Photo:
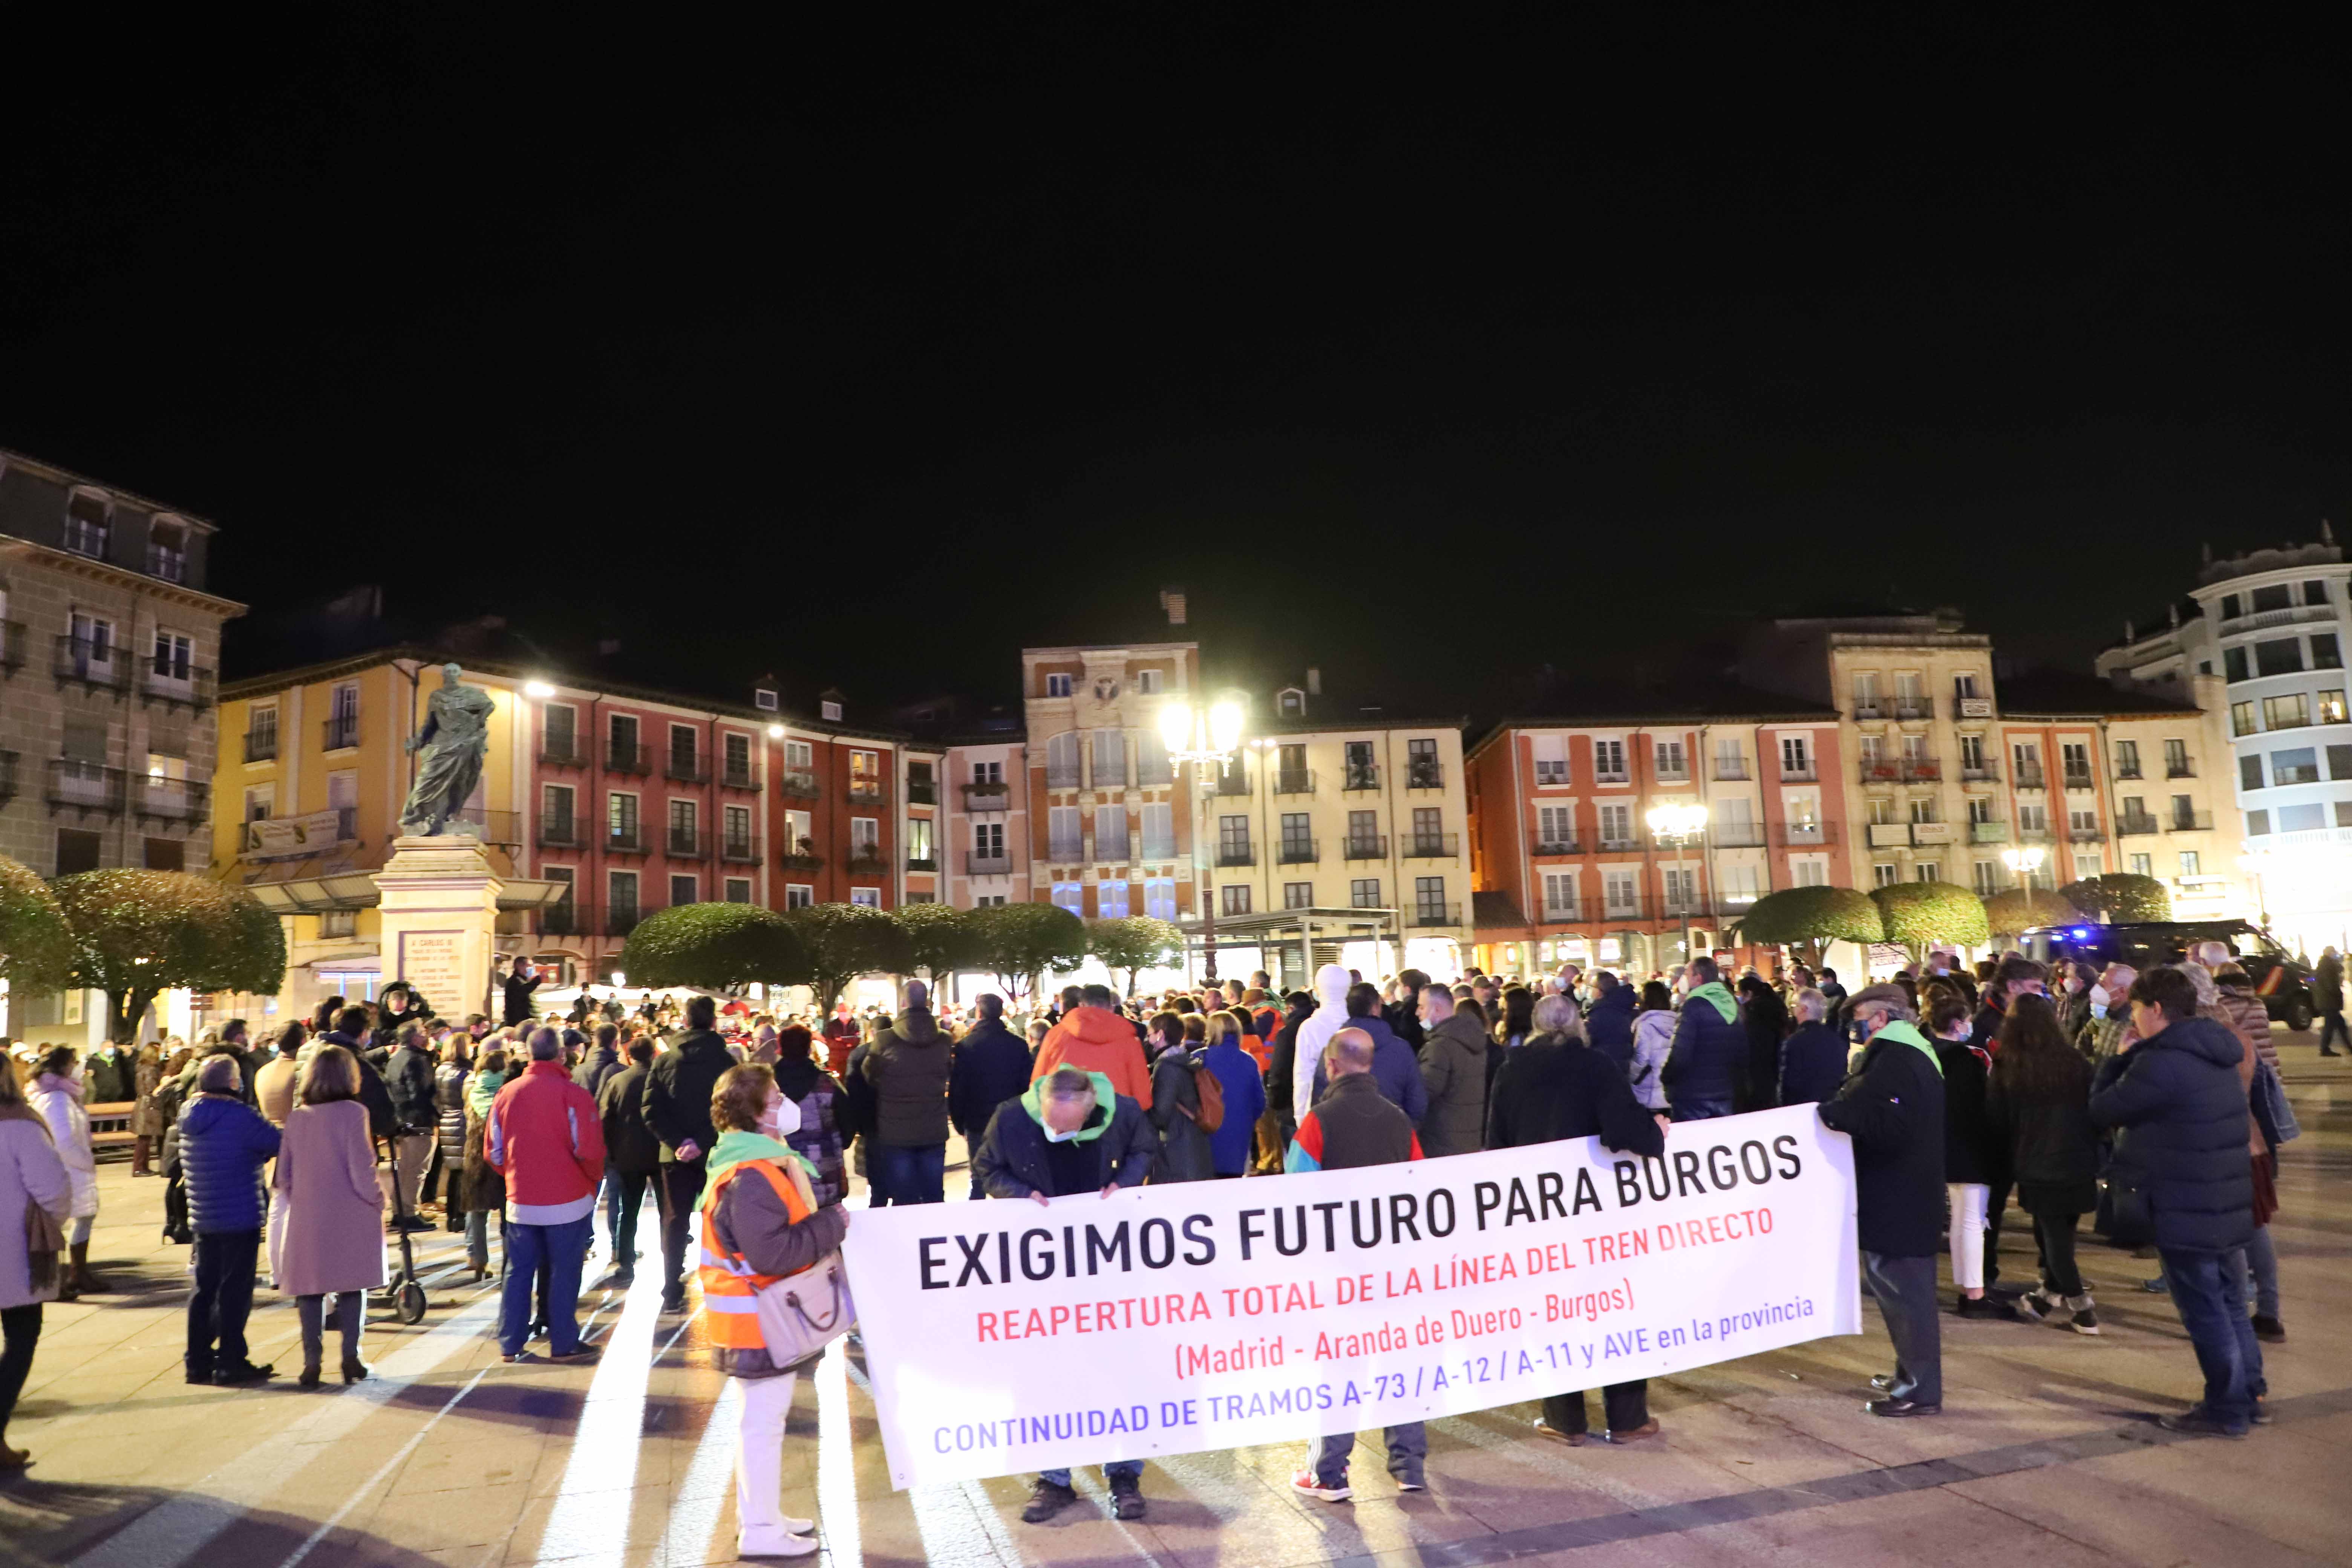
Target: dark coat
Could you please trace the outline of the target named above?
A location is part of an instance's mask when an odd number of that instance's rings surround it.
[[[2109,1058],[2099,1069],[2089,1102],[2089,1116],[2100,1127],[2124,1129],[2108,1168],[2110,1179],[2132,1181],[2146,1192],[2153,1216],[2156,1246],[2201,1251],[2224,1251],[2247,1244],[2252,1226],[2252,1166],[2248,1146],[2247,1099],[2237,1070],[2245,1047],[2232,1029],[2201,1016],[2171,1023],[2159,1033]]]
[[[1630,1076],[1633,1054],[1633,1022],[1639,1000],[1633,987],[1622,984],[1596,998],[1585,1016],[1585,1029],[1591,1047],[1618,1064],[1622,1075]]]
[[[465,1087],[469,1076],[467,1069],[446,1063],[436,1069],[435,1077],[435,1104],[437,1141],[443,1161],[454,1166],[462,1166],[465,1140]]]
[[[863,1065],[863,1074],[875,1091],[874,1142],[888,1147],[920,1147],[946,1142],[950,1129],[947,1092],[952,1067],[952,1047],[928,1007],[905,1008],[887,1026],[877,1029]]]
[[[982,1139],[998,1106],[1022,1093],[1029,1082],[1030,1051],[1026,1041],[995,1020],[983,1020],[973,1026],[953,1047],[948,1091],[949,1118],[952,1128],[970,1142]]]
[[[1410,1047],[1417,1055],[1425,1042],[1425,1033],[1418,1016],[1419,996],[1413,994],[1383,1007],[1382,1018],[1391,1033]]]
[[[840,1079],[844,1092],[837,1107],[837,1120],[845,1141],[864,1137],[870,1145],[874,1139],[877,1115],[877,1093],[863,1071],[870,1048],[862,1043],[848,1054],[845,1068]]]
[[[1605,1052],[1559,1035],[1538,1035],[1509,1054],[1499,1073],[1485,1135],[1488,1149],[1518,1147],[1568,1139],[1598,1136],[1610,1150],[1654,1156],[1663,1153],[1664,1137],[1653,1115],[1633,1095],[1622,1071]]]
[[[1747,1033],[1748,1060],[1743,1110],[1769,1109],[1775,1105],[1780,1075],[1780,1064],[1788,1020],[1788,1010],[1778,994],[1768,988],[1748,992],[1741,999],[1742,1020]]]
[[[1998,1061],[1989,1079],[1984,1107],[1987,1124],[2006,1145],[2008,1167],[2017,1184],[2020,1206],[2033,1215],[2078,1215],[2093,1212],[2096,1205],[2095,1178],[2098,1165],[2098,1132],[2088,1113],[2088,1097],[2093,1076],[2087,1062],[2070,1052],[2075,1077],[2054,1091],[2024,1096],[2007,1090]]]
[[[651,1072],[652,1064],[630,1062],[606,1079],[596,1095],[608,1165],[624,1173],[647,1175],[656,1173],[663,1154],[660,1142],[645,1120],[645,1081]]]
[[[262,1166],[279,1151],[280,1133],[256,1111],[230,1095],[199,1094],[180,1120],[180,1156],[192,1227],[199,1234],[256,1232],[262,1228],[267,1202],[261,1178]]]
[[[366,1043],[353,1037],[335,1030],[320,1037],[322,1043],[341,1046],[352,1052],[357,1063],[360,1086],[359,1099],[368,1110],[371,1137],[388,1140],[397,1133],[403,1124],[381,1069],[369,1054]],[[247,1092],[250,1093],[250,1079],[248,1075]]]
[[[1003,1103],[992,1117],[973,1161],[973,1173],[991,1198],[1024,1199],[1040,1191],[1057,1196],[1048,1160],[1048,1142],[1043,1128],[1020,1099]],[[1140,1185],[1152,1172],[1156,1159],[1156,1141],[1139,1103],[1125,1096],[1115,1096],[1115,1107],[1108,1112],[1097,1102],[1087,1125],[1108,1124],[1099,1136],[1075,1146],[1092,1152],[1093,1163],[1086,1164],[1078,1181],[1064,1184],[1069,1193],[1095,1192],[1114,1183],[1126,1188]]]
[[[1849,1055],[1848,1041],[1842,1031],[1827,1022],[1802,1024],[1782,1042],[1778,1103],[1787,1105],[1823,1101],[1834,1095],[1845,1079]]]
[[[2342,1011],[2344,1005],[2343,966],[2340,960],[2322,956],[2314,968],[2315,981],[2310,988],[2315,1010],[2322,1014]]]
[[[1852,1138],[1858,1191],[1858,1240],[1862,1249],[1892,1258],[1935,1257],[1940,1250],[1946,1203],[1943,1083],[1935,1060],[1925,1049],[1882,1032],[1870,1042],[1856,1070],[1835,1098],[1821,1103],[1817,1111],[1824,1124]]]
[[[436,1127],[439,1113],[435,1096],[435,1061],[430,1052],[405,1046],[392,1052],[385,1070],[385,1084],[397,1122],[404,1131]]]
[[[1383,1018],[1349,1016],[1343,1026],[1363,1030],[1375,1043],[1370,1076],[1385,1097],[1402,1110],[1416,1129],[1427,1111],[1427,1094],[1414,1048],[1389,1028]],[[1313,1093],[1315,1102],[1319,1102],[1329,1085],[1327,1070],[1318,1062],[1315,1073]]]
[[[628,1064],[616,1047],[597,1046],[588,1052],[572,1074],[573,1082],[594,1098],[600,1099],[604,1083],[622,1070]]]
[[[1426,1031],[1419,1065],[1427,1103],[1420,1123],[1424,1156],[1434,1157],[1477,1152],[1482,1148],[1488,1100],[1487,1089],[1506,1053],[1468,1013],[1456,1012]]]
[[[713,1091],[719,1078],[736,1063],[720,1037],[711,1030],[681,1033],[652,1063],[644,1080],[642,1105],[646,1126],[660,1142],[660,1163],[675,1163],[677,1146],[691,1139],[705,1154],[717,1142],[710,1110]]]
[[[1408,1162],[1421,1156],[1420,1143],[1411,1122],[1366,1072],[1343,1075],[1319,1094],[1286,1159],[1286,1168],[1336,1170]]]
[[[1943,1070],[1946,1121],[1945,1152],[1945,1181],[1955,1184],[1978,1184],[1997,1187],[2009,1183],[2007,1140],[1986,1119],[1986,1096],[1990,1064],[1988,1054],[1965,1042],[1940,1040],[1934,1042]]]
[[[1682,1004],[1667,1060],[1660,1075],[1676,1120],[1734,1113],[1741,1100],[1748,1069],[1748,1046],[1745,1029],[1737,1019],[1727,1020],[1717,1007],[1704,998],[1691,996]]]
[[[1295,1077],[1297,1069],[1297,1041],[1299,1026],[1315,1013],[1315,1004],[1311,1001],[1291,1008],[1272,1037],[1264,1085],[1268,1105],[1280,1119],[1286,1136],[1295,1131]]]
[[[1154,1065],[1152,1079],[1152,1105],[1145,1114],[1159,1138],[1160,1151],[1152,1179],[1156,1184],[1213,1179],[1216,1173],[1210,1137],[1196,1125],[1202,1101],[1196,1074],[1208,1069],[1192,1054],[1180,1048],[1164,1052]]]
[[[800,1108],[800,1126],[783,1141],[817,1169],[812,1186],[820,1205],[838,1204],[847,1192],[845,1152],[848,1140],[839,1122],[844,1086],[816,1065],[812,1058],[793,1058],[781,1059],[773,1066],[780,1089]]]
[[[126,1102],[135,1100],[135,1078],[132,1057],[110,1046],[91,1052],[85,1059],[82,1076],[82,1101],[87,1106]]]
[[[486,1146],[487,1120],[468,1108],[466,1113],[466,1128],[463,1158],[462,1206],[465,1212],[501,1213],[506,1204],[506,1188],[503,1174],[488,1162]]]
[[[510,973],[503,984],[502,1026],[514,1026],[527,1021],[532,1015],[532,994],[543,981],[544,975],[536,975],[527,980]]]

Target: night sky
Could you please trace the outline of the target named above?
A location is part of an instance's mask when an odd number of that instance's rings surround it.
[[[634,31],[488,34],[477,10],[317,8],[264,32],[110,30],[45,41],[14,25],[0,117],[0,441],[215,519],[215,589],[257,606],[228,654],[232,674],[292,648],[286,613],[372,581],[413,626],[497,612],[553,653],[618,637],[630,674],[725,687],[772,667],[801,696],[836,680],[861,704],[955,689],[1009,697],[1021,645],[1151,630],[1160,585],[1183,584],[1209,652],[1238,671],[1318,665],[1478,711],[1528,668],[1607,668],[1764,615],[1858,605],[1957,605],[2019,657],[2075,663],[2188,586],[2201,541],[2227,552],[2352,519],[2346,146],[2335,48],[2289,37],[2063,29],[1996,36],[1956,13],[1904,37],[1869,33],[1881,11],[1747,34],[1746,12],[1683,12],[1643,37],[1319,8],[1008,7],[951,26],[908,12],[888,28],[833,34],[663,11],[598,16]]]

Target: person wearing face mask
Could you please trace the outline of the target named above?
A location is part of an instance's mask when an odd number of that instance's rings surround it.
[[[2079,960],[2063,964],[2063,992],[2058,1010],[2061,1031],[2069,1040],[2078,1037],[2091,1019],[2090,991],[2092,981],[2087,966]]]
[[[2048,996],[2049,969],[2020,953],[2011,952],[2000,960],[1992,978],[1981,994],[1985,1005],[1977,1011],[1966,1043],[1989,1065],[1998,1048],[1998,1036],[2011,999],[2025,995]],[[2011,1190],[2011,1181],[1999,1159],[1988,1169],[1985,1224],[1982,1250],[1982,1284],[1988,1292],[2004,1301],[2017,1292],[2000,1289],[2000,1237]],[[1976,1096],[1979,1110],[1982,1094]],[[2010,1316],[2005,1310],[1994,1315]]]
[[[2139,974],[2131,965],[2109,964],[2088,993],[2092,1020],[2081,1040],[2083,1049],[2095,1068],[2124,1047],[2133,1037],[2132,1016],[2125,1000]]]
[[[1996,1184],[2005,1198],[2009,1184],[2007,1147],[1985,1117],[1986,1088],[1993,1053],[1970,1042],[1970,1018],[1965,995],[1947,982],[1935,982],[1928,989],[1926,1022],[1944,1079],[1946,1183],[1950,1209],[1949,1248],[1958,1298],[1956,1313],[1962,1318],[1994,1318],[2012,1321],[2018,1314],[2000,1299],[1987,1297],[1988,1204]]]
[[[1139,1102],[1115,1091],[1109,1076],[1065,1065],[1033,1081],[1020,1097],[998,1106],[973,1161],[974,1170],[991,1199],[1029,1199],[1048,1207],[1054,1199],[1099,1192],[1106,1199],[1119,1188],[1139,1186],[1153,1171],[1156,1141]],[[1025,1522],[1040,1524],[1076,1501],[1068,1469],[1044,1470],[1022,1515]],[[1118,1519],[1144,1518],[1145,1501],[1140,1489],[1141,1459],[1111,1460],[1103,1467]]]
[[[710,1107],[717,1140],[707,1154],[708,1182],[699,1205],[703,1241],[698,1272],[715,1364],[739,1383],[741,1401],[737,1436],[738,1553],[741,1556],[803,1556],[818,1551],[814,1520],[787,1516],[782,1510],[782,1443],[796,1376],[814,1357],[787,1363],[772,1354],[761,1332],[755,1295],[778,1280],[804,1272],[841,1245],[849,1215],[839,1204],[818,1205],[814,1185],[816,1171],[785,1141],[800,1131],[801,1107],[784,1094],[770,1067],[753,1062],[730,1068],[716,1083]]]

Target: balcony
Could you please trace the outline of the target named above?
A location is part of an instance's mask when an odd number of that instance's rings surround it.
[[[1736,824],[1715,824],[1706,832],[1706,841],[1716,848],[1735,848],[1763,847],[1766,843],[1766,833],[1762,824],[1748,822]]]
[[[1461,925],[1461,905],[1457,903],[1417,905],[1411,913],[1408,923],[1411,927],[1418,929],[1455,928]]]
[[[59,684],[72,681],[90,689],[121,693],[128,690],[131,658],[118,646],[68,635],[56,637],[52,675]]]
[[[1349,836],[1343,840],[1343,858],[1349,861],[1384,860],[1388,858],[1388,845],[1386,836],[1374,835],[1370,836]]]
[[[0,751],[0,805],[15,799],[18,787],[17,781],[19,754],[12,751]]]
[[[637,742],[614,741],[608,743],[606,753],[606,769],[613,773],[633,775],[647,775],[652,769],[648,749]]]
[[[150,544],[147,551],[147,571],[149,574],[173,584],[184,584],[186,579],[187,558],[185,551],[159,544]]]
[[[167,823],[186,824],[200,821],[206,817],[209,802],[209,786],[202,782],[150,774],[140,777],[131,794],[132,815],[136,817]]]
[[[1097,763],[1091,770],[1089,787],[1097,789],[1123,789],[1128,786],[1128,770],[1123,757],[1113,762]]]
[[[1894,704],[1894,716],[1899,721],[1922,721],[1931,716],[1931,704],[1923,697],[1897,699]]]
[[[935,873],[938,869],[938,861],[934,856],[909,856],[906,862],[906,869],[910,872]]]
[[[1605,828],[1598,847],[1602,853],[1637,851],[1641,847],[1641,841],[1634,837],[1611,837]]]
[[[1442,763],[1434,760],[1408,760],[1405,787],[1408,791],[1442,790],[1444,786],[1444,770]]]
[[[2044,774],[2040,763],[2020,762],[2016,768],[2015,787],[2025,790],[2042,790],[2046,788]]]
[[[2086,770],[2067,769],[2063,774],[2063,789],[2070,791],[2090,791],[2095,787],[2092,774]]]
[[[1284,866],[1318,864],[1320,859],[1318,841],[1311,838],[1304,840],[1285,839],[1277,847],[1276,864]]]
[[[587,767],[589,759],[574,737],[551,737],[542,741],[538,752],[538,761],[543,766],[578,769]]]
[[[591,935],[597,931],[597,910],[568,900],[538,911],[539,933],[542,936],[568,937]]]
[[[1662,767],[1657,771],[1654,782],[1662,785],[1687,785],[1691,781],[1691,774],[1687,767],[1669,769]]]
[[[644,911],[640,905],[614,905],[605,910],[603,930],[606,937],[625,938],[642,920]]]
[[[1011,858],[1008,855],[967,851],[965,857],[965,869],[968,877],[1009,875],[1012,868]]]
[[[110,816],[121,815],[125,803],[125,771],[82,760],[58,758],[47,763],[47,804],[52,811],[71,810],[83,816],[94,813]]]
[[[1219,868],[1252,867],[1256,864],[1255,847],[1249,844],[1220,844],[1216,849],[1214,862]]]
[[[1955,720],[1990,720],[1992,716],[1992,702],[1988,697],[1957,696],[1952,700],[1952,715]]]
[[[1156,759],[1144,759],[1139,762],[1136,775],[1136,784],[1140,787],[1156,787],[1171,785],[1174,781],[1174,766],[1163,754]]]
[[[2021,844],[2047,844],[2053,842],[2055,837],[2047,824],[2021,824],[2016,826],[2016,838]]]
[[[2298,605],[2282,608],[2256,611],[2221,620],[2218,628],[2223,636],[2310,621],[2326,621],[2334,619],[2335,610],[2333,605]]]
[[[1941,778],[1940,760],[1925,758],[1904,758],[1898,763],[1903,781],[1908,783],[1936,782]]]
[[[2158,819],[2152,815],[2126,813],[2117,818],[2116,831],[2118,837],[2153,835],[2158,831]]]
[[[1088,863],[1090,857],[1084,838],[1069,840],[1055,839],[1049,842],[1047,856],[1049,860],[1058,865],[1073,865]]]
[[[1989,783],[1999,782],[1998,769],[1990,760],[1980,759],[1972,763],[1964,757],[1959,771],[1961,781],[1969,783]]]
[[[779,772],[777,782],[780,793],[793,797],[813,799],[817,798],[820,793],[817,778],[813,770],[786,768]]]
[[[1252,792],[1251,778],[1246,766],[1234,766],[1209,776],[1207,793],[1219,797],[1237,797],[1249,795]]]
[[[643,855],[646,853],[646,840],[641,826],[632,823],[621,826],[608,826],[604,841],[604,848],[607,854]]]
[[[720,839],[719,858],[726,863],[752,865],[760,863],[763,859],[761,844],[758,835],[723,835]]]
[[[1314,794],[1315,775],[1311,769],[1310,770],[1277,771],[1273,775],[1272,793],[1277,795],[1306,795]]]
[[[672,826],[667,829],[664,841],[666,853],[670,858],[698,860],[709,858],[709,836],[698,827]]]
[[[1380,769],[1377,763],[1349,763],[1344,769],[1342,788],[1343,793],[1375,792],[1381,788]]]
[[[2184,759],[2178,761],[2168,761],[2165,775],[2168,779],[2191,778],[2197,776],[2192,762]]]
[[[1893,784],[1900,781],[1903,775],[1901,764],[1895,761],[1880,757],[1864,756],[1857,763],[1858,777],[1863,784]]]
[[[2115,778],[2119,781],[2137,781],[2143,778],[2142,769],[2137,763],[2125,764],[2119,763],[2115,771]]]
[[[1177,853],[1172,838],[1165,840],[1143,839],[1140,845],[1139,857],[1142,861],[1156,863],[1172,860]]]
[[[1958,835],[1955,825],[1948,822],[1916,821],[1909,824],[1910,841],[1913,846],[1923,847],[1937,847],[1957,843]]]
[[[905,785],[905,797],[908,804],[937,805],[937,783],[930,779],[909,779]]]
[[[2071,826],[2066,835],[2068,842],[2078,844],[2104,842],[2107,837],[2106,829],[2099,826]]]
[[[1713,768],[1713,778],[1718,782],[1744,782],[1750,776],[1744,759],[1717,758]]]
[[[824,858],[814,852],[814,840],[803,839],[798,850],[787,850],[779,854],[779,864],[782,868],[788,871],[809,873],[820,869],[824,864]]]
[[[582,821],[574,816],[541,816],[534,840],[537,846],[545,848],[583,848]]]
[[[1969,839],[1971,843],[1982,845],[2007,843],[2010,838],[2010,824],[2005,821],[1972,821],[1969,825]]]
[[[1045,772],[1045,787],[1049,789],[1074,789],[1079,787],[1081,780],[1080,769],[1076,764],[1059,765],[1048,763]]]
[[[201,710],[212,707],[215,698],[215,678],[213,670],[167,661],[160,667],[152,660],[142,667],[141,695],[144,700]]]
[[[999,813],[1008,810],[1010,795],[1008,785],[1002,782],[968,784],[962,786],[963,804],[967,813]]]
[[[1404,859],[1458,858],[1458,835],[1452,833],[1415,833],[1404,835],[1400,856]]]
[[[1810,759],[1801,764],[1792,766],[1784,762],[1780,768],[1779,776],[1782,783],[1804,783],[1818,782],[1819,773],[1816,764]]]
[[[1778,825],[1778,840],[1784,847],[1795,847],[1824,846],[1835,840],[1836,826],[1817,821],[1808,822],[1790,822]]]
[[[1573,837],[1563,838],[1538,833],[1531,836],[1530,845],[1531,853],[1538,858],[1573,856],[1582,852],[1580,843]]]
[[[759,792],[762,786],[753,775],[748,765],[738,767],[731,764],[721,770],[719,781],[721,787],[746,792]]]
[[[265,731],[248,731],[243,737],[243,761],[248,763],[275,760],[278,753],[278,732],[274,727]]]
[[[709,776],[709,769],[699,753],[673,751],[667,754],[663,773],[667,781],[699,785],[708,783]]]
[[[2210,812],[2174,812],[2168,819],[2168,832],[2212,831],[2214,824],[2213,815]]]
[[[1869,846],[1874,848],[1907,846],[1910,840],[1907,825],[1896,823],[1874,823],[1867,826],[1867,838]]]
[[[1876,699],[1865,700],[1856,697],[1852,716],[1857,721],[1879,721],[1888,716],[1889,705]]]
[[[887,873],[888,868],[877,845],[861,844],[853,846],[844,867],[845,873],[854,877],[878,877]]]
[[[883,785],[878,778],[853,776],[847,787],[846,797],[851,804],[878,804],[884,797]]]

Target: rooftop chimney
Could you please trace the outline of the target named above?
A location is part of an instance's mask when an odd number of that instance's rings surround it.
[[[1166,587],[1160,592],[1159,600],[1168,617],[1168,623],[1171,627],[1185,626],[1187,618],[1186,592],[1181,587]]]

